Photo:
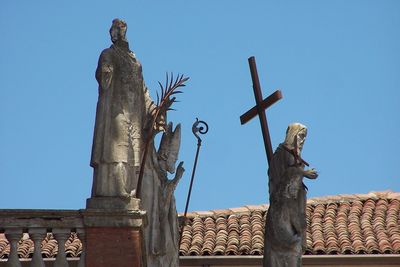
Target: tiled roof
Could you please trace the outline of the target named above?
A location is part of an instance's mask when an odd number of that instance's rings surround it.
[[[373,192],[368,194],[340,195],[329,197],[315,198],[308,200],[306,212],[307,216],[307,245],[306,254],[400,254],[400,193],[386,192]],[[215,255],[261,255],[263,251],[263,242],[264,223],[267,205],[245,206],[240,208],[202,212],[195,212],[188,214],[188,223],[184,229],[180,250],[180,254],[184,256]]]
[[[368,194],[340,195],[335,196],[309,199],[307,205],[307,247],[306,254],[400,254],[400,193],[386,192],[373,192]],[[184,229],[180,250],[180,254],[185,256],[212,255],[262,255],[264,243],[263,237],[266,205],[249,206],[238,208],[188,213],[188,223]],[[42,255],[49,258],[56,257],[58,248],[57,243],[50,232],[42,243]],[[66,252],[68,257],[79,257],[82,250],[82,244],[73,232],[66,244]],[[30,258],[33,253],[33,243],[28,234],[24,234],[18,246],[18,252],[21,258]],[[4,235],[0,233],[0,258],[8,257],[10,246]]]
[[[43,257],[50,258],[55,258],[57,254],[58,250],[58,246],[56,241],[51,233],[48,233],[46,237],[42,242],[42,253]],[[65,243],[67,257],[79,257],[82,251],[82,244],[75,233],[71,233],[70,237]],[[33,254],[34,249],[34,245],[28,234],[24,233],[22,238],[19,242],[18,247],[18,253],[20,258],[31,258]],[[0,258],[7,258],[10,252],[10,247],[8,242],[4,235],[5,234],[0,234]]]

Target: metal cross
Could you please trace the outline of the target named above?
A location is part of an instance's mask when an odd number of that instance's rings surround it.
[[[246,123],[258,115],[260,120],[261,127],[264,141],[265,150],[267,155],[268,163],[269,164],[272,158],[273,154],[272,146],[268,126],[266,116],[264,110],[268,108],[278,101],[282,98],[282,94],[280,90],[275,91],[275,92],[263,100],[262,95],[261,88],[259,80],[254,56],[247,59],[248,60],[252,78],[254,94],[256,102],[256,105],[241,116],[240,119],[242,125]]]

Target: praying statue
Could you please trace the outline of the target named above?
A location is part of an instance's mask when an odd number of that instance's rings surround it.
[[[181,162],[175,167],[180,147],[181,127],[179,123],[174,130],[172,123],[169,123],[161,138],[160,144],[157,153],[152,153],[152,158],[145,169],[145,176],[143,180],[143,190],[142,195],[143,209],[147,212],[149,220],[148,224],[144,231],[146,252],[147,267],[175,267],[179,266],[179,228],[174,193],[176,187],[182,176],[184,171],[183,162]],[[168,173],[176,173],[173,179],[168,179]]]
[[[269,178],[269,184],[270,204],[267,215],[264,240],[265,242],[263,267],[298,267],[302,266],[302,255],[306,247],[306,193],[307,188],[303,182],[303,177],[311,179],[316,179],[319,173],[314,169],[303,169],[309,164],[301,158],[301,153],[307,134],[307,127],[299,123],[293,123],[288,126],[285,141],[278,146],[271,160],[268,172]]]

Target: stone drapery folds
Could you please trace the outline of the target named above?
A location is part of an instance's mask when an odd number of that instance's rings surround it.
[[[269,180],[270,208],[269,206],[266,220],[264,244],[264,259],[263,266],[286,267],[298,267],[302,266],[301,257],[306,245],[306,188],[303,182],[303,176],[314,180],[318,175],[314,169],[304,170],[306,161],[302,160],[300,155],[307,133],[307,128],[303,125],[299,123],[294,123],[289,125],[284,143],[280,144],[273,155],[268,172]]]
[[[167,103],[165,110],[155,116],[156,105],[151,99],[143,78],[141,65],[134,54],[130,49],[126,36],[127,24],[122,20],[114,19],[109,33],[113,44],[101,53],[95,75],[99,85],[99,96],[97,105],[95,126],[90,166],[94,168],[92,192],[92,196],[89,200],[90,208],[99,208],[107,209],[124,207],[128,209],[133,206],[124,203],[135,203],[135,197],[140,197],[136,192],[140,168],[144,166],[140,194],[141,209],[146,211],[148,223],[143,232],[146,263],[148,267],[179,266],[178,251],[179,233],[175,203],[174,191],[183,174],[184,170],[182,162],[175,168],[180,146],[181,128],[179,123],[174,130],[172,123],[166,124],[166,111],[175,100],[166,99]],[[159,149],[155,149],[154,138],[159,131],[164,131]],[[168,173],[176,173],[173,179],[168,179]],[[182,76],[180,82],[187,81]],[[145,165],[141,162],[145,156]],[[147,145],[147,153],[143,153]]]

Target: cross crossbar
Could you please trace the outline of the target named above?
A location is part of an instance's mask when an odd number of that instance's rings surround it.
[[[280,90],[276,90],[275,92],[263,100],[260,104],[262,110],[264,110],[268,108],[274,104],[276,102],[283,98],[282,93]],[[258,115],[257,107],[255,106],[249,110],[241,116],[240,115],[240,120],[242,125],[246,123]]]

